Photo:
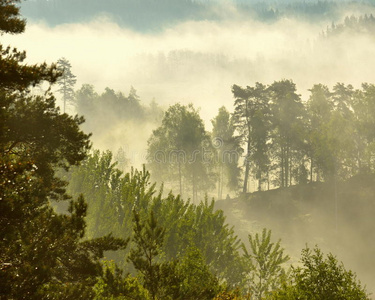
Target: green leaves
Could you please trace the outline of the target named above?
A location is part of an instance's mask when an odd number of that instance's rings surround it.
[[[160,253],[164,238],[164,229],[157,224],[153,211],[151,211],[148,218],[144,221],[140,220],[140,215],[134,211],[134,235],[132,240],[135,247],[131,248],[128,260],[132,262],[135,268],[141,273],[145,288],[149,291],[152,299],[156,299],[159,288],[159,281],[161,273],[161,263],[157,261],[158,257]]]
[[[326,258],[318,247],[315,247],[313,251],[306,247],[302,252],[302,260],[301,258],[302,267],[292,268],[290,279],[289,283],[284,283],[283,287],[275,293],[272,299],[306,299],[317,300],[330,299],[334,300],[345,299],[361,299],[365,300],[370,299],[365,290],[357,280],[355,275],[351,270],[347,271],[342,263],[339,263],[336,258],[332,254],[328,254]]]
[[[26,22],[24,21],[26,20],[21,19],[19,15],[19,7],[15,5],[21,1],[19,0],[8,1],[6,0],[1,0],[0,3],[0,32],[10,33],[14,34],[21,33],[24,31]]]
[[[245,159],[244,163],[245,169],[243,192],[247,192],[247,186],[250,173],[250,168],[252,164],[253,173],[258,180],[258,189],[261,190],[263,178],[268,172],[270,160],[269,153],[269,146],[268,142],[270,133],[270,97],[269,90],[262,83],[256,83],[254,87],[247,86],[246,88],[242,88],[236,85],[232,86],[232,92],[235,99],[234,105],[235,109],[233,116],[233,122],[240,139],[245,147]]]
[[[209,152],[210,143],[208,136],[205,130],[203,121],[199,115],[199,111],[195,109],[192,105],[184,106],[180,104],[175,104],[167,110],[162,121],[162,125],[155,130],[148,141],[148,165],[154,174],[158,174],[158,178],[169,183],[175,184],[179,193],[181,196],[190,195],[193,201],[198,201],[198,192],[207,191],[212,183],[209,176],[210,165],[209,161],[210,151]],[[185,186],[189,188],[182,188]]]
[[[63,214],[56,213],[50,205],[51,200],[66,200],[72,198],[64,192],[66,183],[56,176],[56,169],[61,168],[66,171],[73,165],[78,165],[85,157],[89,148],[89,135],[83,133],[79,127],[85,120],[81,117],[61,114],[55,103],[55,99],[49,91],[42,96],[30,96],[27,92],[29,87],[45,81],[51,85],[60,74],[54,65],[49,66],[45,64],[30,66],[22,64],[26,57],[25,52],[0,46],[0,214],[0,298],[13,299],[45,299],[49,297],[55,299],[89,299],[93,297],[92,287],[101,271],[99,260],[103,255],[103,251],[124,248],[128,242],[108,236],[97,240],[81,242],[85,234],[87,206],[82,195],[77,195],[77,199],[71,201],[68,210]],[[18,18],[18,8],[13,4],[19,1],[0,1],[0,31],[17,33],[23,31],[24,21]]]
[[[280,245],[280,240],[276,243],[271,243],[271,231],[264,228],[260,237],[258,233],[254,237],[249,234],[249,240],[251,252],[249,253],[243,244],[244,255],[249,267],[248,283],[250,294],[253,294],[256,299],[262,299],[273,291],[278,289],[281,285],[282,280],[285,276],[285,272],[281,265],[285,263],[290,259],[288,255],[284,255],[284,250]]]

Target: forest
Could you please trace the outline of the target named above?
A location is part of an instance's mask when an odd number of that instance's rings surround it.
[[[281,18],[291,16],[313,22],[324,20],[330,22],[337,19],[343,10],[360,7],[363,13],[367,12],[372,3],[371,1],[344,1],[338,2],[330,1],[302,2],[294,1],[267,1],[245,0],[241,1],[199,0],[143,0],[139,1],[129,0],[114,0],[103,2],[99,0],[82,0],[78,1],[66,0],[36,0],[22,2],[22,13],[33,19],[42,19],[53,25],[57,25],[61,23],[86,21],[98,16],[113,17],[121,24],[137,30],[146,31],[159,30],[167,25],[183,20],[215,20],[223,17],[215,8],[220,5],[232,4],[240,10],[244,18],[249,17],[268,22],[274,22]]]
[[[154,99],[146,104],[131,85],[128,94],[108,87],[101,92],[92,84],[85,83],[76,89],[77,78],[68,59],[62,57],[54,63],[28,63],[25,51],[0,43],[0,299],[140,299],[212,299],[217,300],[268,299],[372,299],[365,283],[333,253],[325,250],[340,247],[346,250],[339,253],[345,257],[360,259],[369,270],[361,274],[373,274],[373,250],[375,166],[375,84],[365,82],[358,86],[340,82],[330,87],[323,82],[312,85],[303,97],[292,79],[276,79],[272,82],[257,82],[244,85],[233,83],[231,87],[232,107],[218,105],[209,130],[197,105],[178,102],[165,106]],[[19,0],[0,0],[0,36],[24,34],[27,21],[20,15]],[[341,24],[332,24],[322,35],[323,40],[333,38],[348,30],[372,30],[374,19],[371,14],[359,18],[349,17]],[[143,165],[135,167],[128,151],[121,146],[124,140],[146,148]],[[64,5],[58,1],[30,1],[29,5],[53,6]],[[181,1],[188,6],[209,5],[202,1]],[[297,236],[303,236],[303,246],[295,250]],[[297,4],[285,4],[298,10]]]

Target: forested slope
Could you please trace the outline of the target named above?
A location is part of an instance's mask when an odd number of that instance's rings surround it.
[[[265,191],[246,194],[234,199],[221,200],[216,202],[216,208],[224,210],[228,223],[235,226],[236,232],[241,239],[246,239],[247,235],[253,231],[258,231],[264,227],[272,229],[273,233],[283,240],[283,244],[288,252],[292,254],[292,260],[299,256],[299,251],[306,243],[310,246],[318,245],[324,249],[337,254],[340,260],[345,261],[348,266],[357,272],[370,291],[374,289],[373,283],[375,263],[372,258],[375,250],[375,242],[373,238],[375,206],[374,198],[375,192],[375,174],[361,174],[353,177],[345,181],[305,184]]]

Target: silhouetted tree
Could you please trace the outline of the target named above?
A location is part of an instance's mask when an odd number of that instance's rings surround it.
[[[62,74],[59,78],[57,82],[60,87],[58,90],[62,95],[64,104],[63,106],[63,110],[64,114],[66,110],[66,103],[70,101],[71,102],[73,102],[75,98],[74,95],[74,88],[76,81],[76,76],[72,74],[71,69],[71,65],[69,61],[65,58],[60,58],[57,63],[57,67],[58,69],[61,73]]]
[[[61,201],[70,199],[65,190],[66,183],[56,176],[55,170],[61,168],[68,170],[70,166],[79,164],[85,157],[89,146],[89,135],[83,133],[78,127],[83,121],[82,117],[72,117],[61,113],[55,105],[55,98],[49,92],[42,96],[31,96],[27,91],[30,86],[45,81],[51,85],[59,74],[55,66],[39,65],[29,66],[21,64],[26,54],[8,50],[0,53],[0,75],[1,79],[0,90],[0,223],[0,297],[6,299],[45,299],[47,295],[52,298],[56,298],[60,295],[67,295],[79,299],[91,299],[93,295],[92,287],[101,271],[99,259],[103,257],[104,250],[115,250],[126,246],[127,241],[114,238],[109,235],[96,239],[82,241],[86,226],[84,218],[86,214],[87,206],[82,196],[70,201],[66,214],[57,214],[49,203],[55,200]],[[24,23],[18,15],[19,11],[15,4],[19,1],[0,1],[0,32],[18,33],[23,31]]]

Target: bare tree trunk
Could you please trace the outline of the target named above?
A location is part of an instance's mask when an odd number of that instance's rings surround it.
[[[220,173],[220,189],[219,191],[220,195],[219,193],[220,198],[218,199],[223,199],[223,182],[224,182],[223,178],[224,180],[223,176],[224,178],[223,173],[223,166],[221,166]]]
[[[285,187],[284,180],[284,147],[281,147],[281,187]]]
[[[292,184],[292,183],[293,175],[292,177],[293,171],[292,173],[293,165],[293,156],[292,154],[288,154],[289,166],[289,186],[293,185]],[[288,153],[290,153],[289,150]]]
[[[289,147],[288,145],[286,149],[285,164],[285,187],[288,187],[289,177],[290,176],[289,171]]]
[[[245,160],[245,174],[244,179],[243,192],[246,193],[247,191],[248,180],[249,174],[250,164],[249,160],[250,154],[250,140],[248,140],[247,145],[247,154]]]
[[[218,183],[218,199],[222,199],[223,183],[223,166],[221,165],[219,166]]]
[[[180,161],[178,165],[179,167],[179,185],[180,195],[182,198],[182,178],[181,167],[181,163]]]

